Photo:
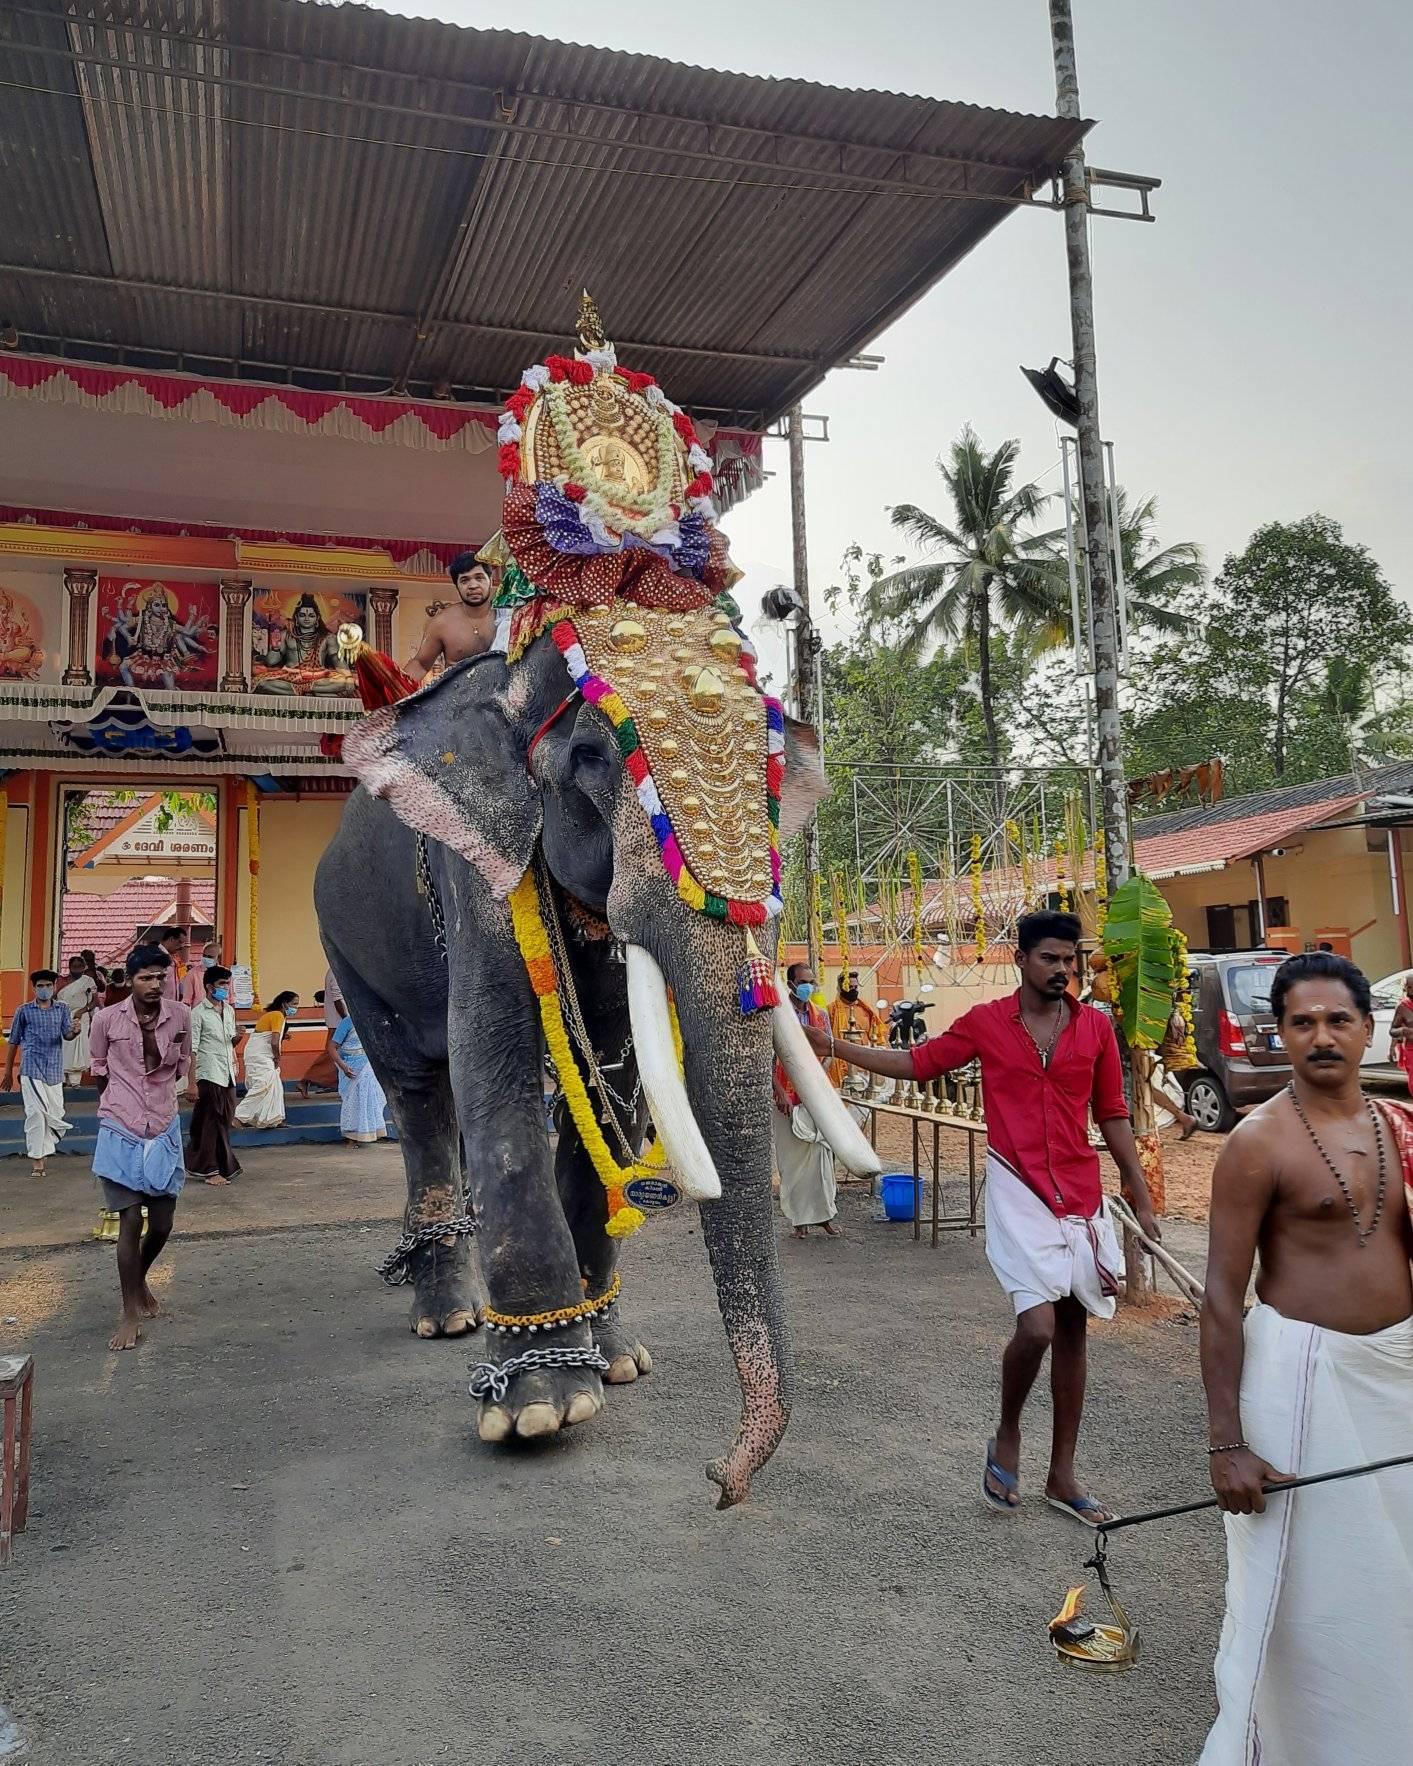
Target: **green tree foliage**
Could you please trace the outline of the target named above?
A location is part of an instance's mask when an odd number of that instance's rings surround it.
[[[1365,547],[1346,541],[1337,522],[1315,514],[1293,524],[1271,523],[1258,530],[1242,553],[1228,557],[1212,588],[1205,619],[1194,622],[1186,636],[1159,644],[1148,658],[1140,700],[1128,718],[1129,772],[1143,774],[1223,754],[1229,762],[1229,788],[1239,791],[1310,780],[1399,756],[1413,739],[1413,720],[1398,688],[1413,635],[1413,621]],[[1376,712],[1375,700],[1381,685],[1385,702]]]
[[[947,523],[910,503],[890,510],[893,525],[925,554],[924,559],[876,577],[869,585],[864,607],[866,636],[892,633],[903,657],[915,658],[938,646],[957,645],[976,670],[977,692],[989,760],[998,764],[1003,748],[992,669],[994,637],[1008,631],[1034,651],[1064,641],[1068,602],[1055,566],[1056,532],[1034,532],[1032,525],[1050,499],[1033,484],[1015,482],[1019,443],[1011,440],[988,452],[969,425],[938,466],[952,506]]]

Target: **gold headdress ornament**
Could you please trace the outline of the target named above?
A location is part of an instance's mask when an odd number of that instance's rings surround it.
[[[500,463],[506,486],[501,540],[510,555],[498,602],[513,608],[510,660],[548,629],[581,695],[608,718],[678,894],[689,906],[750,929],[781,911],[777,828],[784,761],[784,713],[755,684],[755,652],[737,628],[739,615],[726,592],[738,578],[717,523],[711,461],[691,421],[649,376],[620,366],[591,295],[583,292],[573,357],[553,355],[525,372],[499,423]],[[749,946],[756,967],[739,979],[746,1009],[775,1003],[768,964]]]

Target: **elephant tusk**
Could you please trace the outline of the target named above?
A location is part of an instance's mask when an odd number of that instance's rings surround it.
[[[776,1052],[802,1103],[824,1139],[840,1161],[856,1177],[871,1177],[882,1169],[877,1155],[853,1118],[848,1113],[825,1070],[811,1048],[788,1000],[788,988],[777,980],[781,1003],[772,1010],[772,1031]]]
[[[668,1007],[666,979],[652,956],[640,946],[630,943],[627,948],[627,984],[629,1012],[641,1084],[668,1162],[685,1196],[695,1201],[712,1201],[722,1195],[720,1178],[696,1120],[676,1061]]]

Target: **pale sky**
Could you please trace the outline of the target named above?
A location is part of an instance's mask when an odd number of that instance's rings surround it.
[[[1162,178],[1152,226],[1096,218],[1092,225],[1101,407],[1122,480],[1134,494],[1157,493],[1163,537],[1197,540],[1215,567],[1262,522],[1324,511],[1370,548],[1403,596],[1413,599],[1413,511],[1408,450],[1413,269],[1407,170],[1413,159],[1413,6],[1399,0],[1073,0],[1090,163]],[[935,458],[969,419],[988,443],[1019,437],[1025,475],[1041,479],[1057,460],[1053,423],[1017,370],[1070,354],[1062,218],[1050,212],[1016,212],[924,300],[869,347],[888,359],[879,374],[835,373],[805,404],[830,418],[831,443],[807,450],[811,583],[822,590],[847,543],[892,550],[886,506],[911,500],[944,514]],[[387,10],[534,33],[757,74],[887,89],[1033,112],[1054,111],[1046,0],[884,0],[884,4],[716,0],[706,9],[575,0],[430,0],[426,5],[382,2]],[[777,475],[726,522],[734,554],[758,587],[789,573],[790,531],[784,443],[767,443],[767,467]]]

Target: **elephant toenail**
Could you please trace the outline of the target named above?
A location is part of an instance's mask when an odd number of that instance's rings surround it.
[[[516,1432],[523,1438],[534,1438],[557,1432],[560,1426],[560,1417],[557,1408],[552,1404],[544,1402],[535,1402],[525,1406],[516,1422]]]
[[[574,1425],[588,1420],[598,1412],[601,1401],[590,1392],[578,1392],[570,1401],[566,1411],[565,1420],[567,1424]]]
[[[492,1406],[484,1409],[479,1419],[478,1432],[481,1440],[489,1442],[497,1442],[505,1440],[512,1431],[512,1418],[507,1411],[499,1407]]]

